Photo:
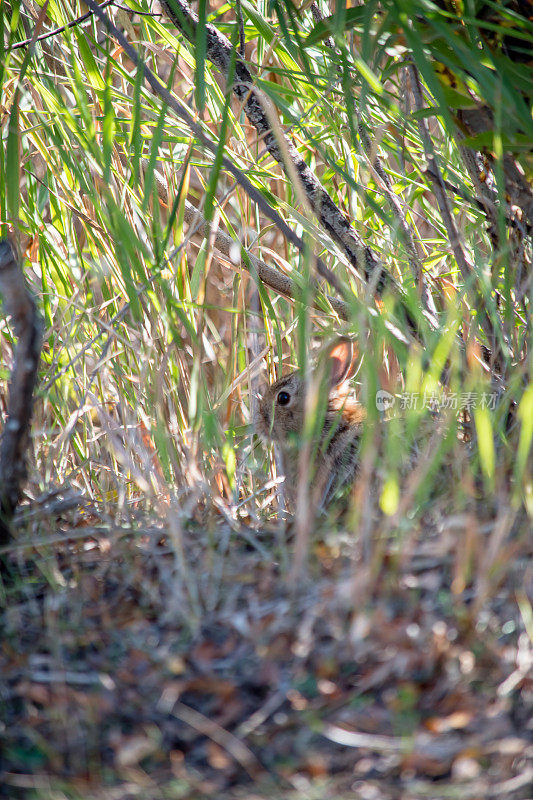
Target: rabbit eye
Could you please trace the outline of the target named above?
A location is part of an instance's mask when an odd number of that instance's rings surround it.
[[[277,400],[278,404],[282,406],[286,406],[290,401],[291,398],[289,393],[285,391],[280,391],[277,396]]]

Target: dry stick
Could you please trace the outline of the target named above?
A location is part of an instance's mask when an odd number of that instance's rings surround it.
[[[429,168],[427,173],[432,182],[436,198],[452,249],[465,285],[470,281],[472,274],[472,265],[468,263],[464,254],[457,229],[450,212],[445,192],[445,186],[435,156],[433,144],[425,118],[419,117],[418,126]],[[420,112],[424,110],[421,87],[417,69],[414,65],[409,65],[412,89],[417,109]]]
[[[253,256],[249,255],[256,268],[260,278],[267,286],[291,299],[298,297],[297,287],[292,279],[280,273]],[[128,300],[113,317],[107,326],[92,338],[45,384],[41,388],[41,393],[46,392],[64,374],[100,339],[115,326],[121,322],[130,310],[130,304]],[[185,217],[190,225],[194,224],[197,228],[188,232],[188,238],[201,227],[205,236],[209,236],[210,225],[202,214],[188,202],[189,209],[185,208]],[[231,249],[234,244],[232,239],[219,230],[215,239],[215,247],[230,258]],[[169,202],[168,188],[160,173],[154,172],[159,197],[165,204]],[[385,328],[400,342],[407,345],[413,343],[407,336],[389,321],[384,321]],[[334,310],[344,319],[348,319],[348,307],[342,300],[326,295]],[[155,274],[137,289],[138,296],[149,287],[155,276]],[[374,308],[367,306],[366,310],[372,316],[377,317],[379,312]],[[183,241],[174,252],[174,256],[187,242]],[[242,264],[248,270],[249,266],[243,259]],[[235,242],[240,249],[241,242]],[[108,346],[106,342],[104,349]]]
[[[72,28],[79,25],[93,16],[93,11],[89,11],[73,20],[65,25],[56,28],[46,33],[40,35],[35,38],[35,41],[41,41],[59,34],[70,28]],[[9,51],[13,51],[26,46],[33,42],[33,38],[30,38],[16,43],[9,48]],[[114,4],[115,4],[115,0],[105,0],[100,6],[102,9]],[[134,9],[129,9],[133,13]]]
[[[257,276],[263,284],[289,299],[299,299],[301,292],[298,286],[293,279],[267,264],[247,251],[246,258],[240,256],[240,265],[250,272],[253,277]],[[206,238],[211,235],[211,226],[201,212],[189,201],[185,199],[184,210],[184,218],[189,226],[194,226],[194,233],[200,233]],[[242,244],[217,227],[214,238],[214,247],[234,264],[234,254],[237,246],[240,252]],[[325,298],[341,319],[347,321],[351,318],[349,307],[342,299],[325,294]],[[171,199],[169,195],[168,187],[160,172],[155,171],[154,176],[159,198],[163,203],[170,204]],[[408,346],[413,343],[413,339],[403,333],[387,319],[384,323],[385,328],[401,343]],[[378,317],[378,311],[370,306],[366,306],[366,310],[372,317]],[[325,309],[315,300],[312,307],[321,312]],[[142,159],[144,167],[145,159]]]
[[[227,258],[230,263],[235,264],[235,254],[238,247],[239,253],[240,265],[250,271],[250,265],[261,281],[268,287],[290,299],[296,299],[299,293],[295,282],[288,276],[269,266],[265,262],[248,252],[243,247],[240,242],[232,238],[217,226],[214,236],[213,244],[216,249]],[[212,233],[211,226],[200,210],[186,199],[184,205],[184,218],[189,228],[194,227],[193,233],[198,233],[207,239]],[[154,177],[159,198],[164,204],[171,205],[171,198],[168,190],[168,186],[160,172],[154,171]],[[349,317],[349,311],[346,303],[340,299],[325,295],[336,313],[343,319],[347,321]],[[247,258],[241,257],[241,247],[247,254]],[[142,159],[143,167],[148,163],[145,159]],[[314,307],[322,311],[319,305],[315,303]],[[401,333],[402,341],[406,338]],[[408,343],[406,339],[404,343]]]
[[[486,182],[480,181],[480,170],[477,161],[475,151],[462,145],[460,139],[463,135],[459,134],[458,148],[462,158],[463,163],[466,168],[478,196],[477,203],[486,216],[489,223],[489,233],[494,248],[498,250],[499,244],[498,218],[497,207],[497,195],[489,189]]]
[[[311,205],[323,227],[346,254],[352,268],[370,284],[372,292],[382,295],[386,289],[391,289],[403,301],[405,296],[402,288],[379,260],[370,247],[365,244],[305,162],[292,142],[286,138],[278,139],[279,131],[273,131],[250,72],[242,59],[237,55],[235,59],[235,71],[233,81],[233,90],[272,157],[286,170],[286,156],[288,156]],[[211,24],[206,24],[207,56],[228,79],[233,50],[230,41]],[[160,0],[163,6],[176,26],[190,42],[195,43],[198,18],[185,0]],[[403,304],[410,331],[421,341],[420,327],[407,306]],[[438,329],[438,321],[430,311],[422,308],[422,314],[432,329]],[[347,296],[345,292],[339,291],[338,284],[333,284],[339,293]]]
[[[35,38],[35,42],[42,41],[60,34],[68,29],[78,26],[92,17],[94,12],[91,10],[62,26],[56,28],[44,34],[39,35]],[[161,16],[161,14],[150,12],[145,12],[130,8],[119,3],[115,0],[105,0],[100,6],[102,9],[112,5],[116,8],[140,16],[147,16],[155,18]],[[33,39],[29,38],[10,46],[9,52],[25,47],[32,43]]]
[[[380,157],[373,150],[371,141],[365,129],[357,109],[353,108],[358,122],[358,132],[366,155],[373,169],[383,183],[384,193],[403,237],[409,262],[414,279],[422,284],[423,298],[427,308],[429,304],[426,285],[424,279],[422,266],[414,243],[411,231],[408,225],[401,206],[393,191],[390,179],[382,164]]]
[[[106,27],[109,33],[113,35],[136,67],[142,71],[145,78],[153,90],[174,112],[187,126],[200,143],[216,157],[220,145],[210,140],[188,110],[179,103],[166,87],[141,60],[136,50],[113,23],[105,12],[92,0],[86,0],[86,4],[99,17]],[[268,219],[272,221],[292,244],[303,254],[310,252],[304,242],[269,204],[241,170],[235,166],[224,154],[221,159],[221,166],[230,173],[249,196],[258,206]],[[320,258],[310,253],[320,275],[332,285],[341,295],[347,292],[335,275]],[[208,25],[208,29],[213,27]]]
[[[500,246],[500,240],[498,228],[498,198],[496,192],[488,186],[487,182],[480,179],[480,168],[476,160],[476,152],[461,145],[459,137],[458,146],[463,162],[477,193],[475,197],[464,189],[455,185],[448,180],[442,179],[443,186],[450,192],[457,195],[476,207],[487,216],[488,230],[494,250],[498,250]],[[518,219],[509,203],[505,203],[504,212],[505,221],[512,231],[518,231],[523,239],[533,234],[533,227]],[[436,180],[430,169],[426,168],[425,172],[432,180]],[[519,280],[515,284],[519,286]]]
[[[461,144],[461,140],[465,135],[458,129],[457,134],[459,151],[477,193],[478,198],[476,202],[487,218],[487,229],[494,249],[497,253],[501,246],[498,208],[500,204],[497,193],[489,184],[488,176],[482,181],[480,176],[483,169],[482,157],[480,153]],[[512,251],[510,255],[514,269],[515,300],[514,307],[515,318],[520,319],[519,309],[520,303],[520,287],[522,279],[522,275],[526,268],[525,240],[533,234],[533,226],[528,220],[527,215],[519,215],[513,202],[510,198],[504,205],[503,212],[510,234],[508,244],[512,246]],[[506,184],[506,189],[510,189],[510,180],[506,168],[507,162],[504,161],[503,167]],[[507,330],[506,336],[509,341],[513,338],[511,331]],[[495,295],[499,300],[499,292]],[[531,262],[526,262],[529,267]]]
[[[262,260],[251,254],[247,254],[250,264],[262,282],[280,294],[294,300],[298,295],[298,289],[293,279],[288,276],[269,266]],[[184,218],[188,225],[195,225],[197,231],[205,237],[209,236],[210,225],[201,212],[186,199],[184,209]],[[215,233],[214,242],[215,248],[233,263],[236,243],[240,248],[240,244],[218,228]],[[338,315],[345,320],[349,319],[348,309],[346,303],[339,299],[327,296],[328,300]],[[241,258],[241,265],[248,269],[245,258]],[[316,303],[315,308],[320,308]]]
[[[180,701],[175,701],[170,713],[202,735],[208,738],[219,746],[233,758],[249,775],[253,780],[266,771],[253,752],[236,736],[224,728],[214,720],[202,714],[191,707]]]
[[[0,445],[0,545],[6,545],[11,537],[9,525],[21,496],[23,483],[26,478],[26,453],[29,442],[30,425],[33,407],[33,393],[35,387],[41,347],[41,328],[34,301],[26,287],[23,274],[11,244],[3,239],[0,243],[0,290],[3,296],[7,314],[11,315],[15,334],[18,339],[9,389],[8,410]]]
[[[244,60],[245,56],[245,38],[244,23],[242,15],[241,0],[236,0],[235,5],[236,19],[237,17],[239,28],[239,53]]]
[[[260,280],[268,287],[290,299],[297,299],[301,293],[295,281],[267,264],[255,256],[248,253],[246,258],[241,258],[241,265],[251,272],[255,271]],[[185,206],[184,218],[188,225],[195,225],[197,231],[207,238],[210,231],[210,225],[203,215],[187,200]],[[240,243],[235,241],[228,235],[218,228],[214,238],[214,247],[233,263],[232,254],[236,244],[241,247]],[[325,294],[326,299],[340,318],[346,321],[350,319],[349,308],[343,300]],[[406,335],[390,322],[386,321],[385,326],[396,339],[406,345],[413,343]],[[377,310],[371,307],[367,307],[368,313],[373,316],[378,316]],[[325,310],[316,301],[312,306],[319,311]],[[253,269],[249,269],[248,258]]]
[[[133,47],[116,27],[109,18],[93,0],[87,0],[87,4],[101,20],[121,45],[128,56],[138,68],[142,70],[147,81],[152,88],[188,127],[204,147],[216,155],[217,151],[217,145],[209,140],[201,128],[186,109],[181,107],[174,97],[145,64],[141,62],[137,53]],[[307,249],[302,239],[298,237],[282,218],[266,201],[259,191],[254,187],[248,179],[227,157],[222,156],[222,166],[231,174],[263,212],[280,230],[295,247],[305,254]],[[348,293],[334,274],[323,262],[319,257],[313,256],[319,274],[324,278],[342,295]],[[400,341],[405,344],[409,344],[409,339],[392,323],[386,322],[385,327]],[[371,315],[377,316],[377,311],[369,306],[368,310]],[[310,175],[316,180],[315,176],[309,171]]]

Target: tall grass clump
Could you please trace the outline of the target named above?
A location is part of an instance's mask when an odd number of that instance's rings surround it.
[[[146,3],[134,3],[128,11],[110,4],[103,12],[135,48],[135,58],[100,15],[69,26],[80,10],[76,4],[50,4],[42,19],[32,19],[20,3],[4,6],[2,75],[3,145],[0,167],[3,232],[14,238],[24,257],[26,275],[44,315],[45,337],[35,421],[32,494],[69,484],[91,503],[92,513],[116,520],[148,508],[164,515],[171,506],[204,517],[210,507],[254,526],[281,515],[275,465],[253,435],[254,394],[262,380],[279,376],[281,362],[312,368],[312,345],[348,333],[358,347],[357,393],[369,416],[361,448],[362,471],[343,525],[366,534],[366,558],[379,557],[382,536],[395,535],[400,547],[459,516],[464,527],[500,521],[508,532],[529,529],[532,515],[530,342],[531,122],[530,22],[509,3],[460,14],[443,4],[376,2],[330,12],[313,4],[299,11],[290,3],[200,6],[198,20],[170,0],[159,15]],[[215,27],[231,48],[229,61],[215,60],[210,25]],[[250,115],[250,92],[242,66],[253,76],[253,101],[262,105],[267,132]],[[306,182],[305,167],[330,198],[330,209]],[[388,391],[393,405],[387,424],[375,396]],[[146,68],[172,93],[172,102],[150,82]],[[9,329],[4,326],[3,351],[9,352]],[[414,452],[417,466],[405,468]]]

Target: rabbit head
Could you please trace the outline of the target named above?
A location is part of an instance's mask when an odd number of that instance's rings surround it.
[[[365,416],[364,410],[350,394],[348,379],[353,373],[353,347],[350,340],[343,337],[334,342],[320,357],[308,383],[301,372],[295,371],[283,377],[265,390],[259,404],[256,425],[259,434],[279,448],[285,476],[285,491],[289,506],[294,508],[300,473],[300,443],[306,419],[306,391],[312,392],[317,402],[311,406],[320,410],[321,416],[315,421],[318,431],[315,436],[317,443],[312,471],[313,495],[317,503],[322,506],[330,500],[337,490],[353,482],[357,469],[361,424]]]
[[[266,388],[260,401],[256,423],[259,434],[265,439],[273,441],[284,448],[290,445],[303,432],[306,410],[306,383],[304,375],[298,370],[283,377],[270,386]],[[329,346],[321,358],[312,376],[311,386],[319,392],[327,391],[327,402],[324,423],[324,435],[328,434],[335,421],[349,425],[359,423],[364,416],[361,407],[349,396],[350,390],[347,382],[353,373],[354,360],[352,342],[343,336]]]

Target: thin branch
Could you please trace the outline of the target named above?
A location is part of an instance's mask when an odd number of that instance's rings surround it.
[[[460,240],[459,235],[450,211],[445,191],[445,185],[436,158],[426,119],[419,116],[418,126],[428,164],[427,173],[432,182],[435,195],[441,216],[448,235],[449,242],[451,246],[465,285],[472,279],[472,265],[467,262]],[[420,82],[417,69],[414,65],[410,65],[409,69],[411,80],[411,86],[413,93],[416,107],[419,112],[423,111],[424,107]]]
[[[39,35],[35,39],[36,42],[58,35],[66,30],[77,26],[92,17],[94,12],[91,10],[73,20],[67,24],[56,28],[44,34]],[[27,46],[33,42],[33,38],[31,38],[16,43],[9,48],[10,52]],[[105,0],[100,6],[102,9],[114,4],[116,0]],[[132,11],[133,14],[133,9],[126,9]]]
[[[122,321],[129,311],[132,304],[127,300],[110,321],[108,325],[88,341],[82,347],[50,380],[41,387],[41,393],[45,392],[82,357],[98,341],[107,333],[110,337],[110,331]],[[257,271],[261,279],[267,286],[292,300],[298,296],[298,291],[293,281],[257,259]],[[188,202],[185,207],[185,218],[190,227],[187,236],[173,252],[173,257],[185,246],[189,238],[201,228],[206,236],[210,235],[211,228],[204,216]],[[228,235],[218,230],[214,245],[225,255],[229,255],[231,247],[235,245]],[[159,198],[165,203],[169,202],[168,185],[160,173],[156,171],[154,175]],[[329,302],[342,319],[348,319],[348,308],[342,300],[325,295]],[[384,322],[386,328],[401,344],[410,345],[410,341],[399,328],[389,321]],[[158,271],[152,273],[151,278],[136,289],[137,297],[143,294],[151,285]],[[367,312],[375,318],[378,314],[377,309],[367,306]],[[248,264],[242,259],[243,266],[248,270]],[[104,353],[108,346],[107,341],[102,348]],[[249,258],[253,261],[255,257],[249,254]],[[100,357],[95,368],[101,363]],[[239,242],[235,243],[240,246]]]
[[[33,407],[33,394],[36,382],[41,346],[41,328],[34,301],[26,287],[22,270],[11,245],[6,239],[0,242],[0,288],[7,314],[11,316],[15,334],[18,339],[9,389],[7,416],[0,442],[0,545],[6,545],[10,539],[9,524],[21,497],[22,485],[26,478],[26,453],[29,442],[30,425]]]
[[[245,38],[244,23],[242,15],[241,0],[236,0],[235,8],[235,12],[239,27],[239,53],[244,60],[245,56]]]
[[[486,182],[480,181],[480,170],[477,162],[480,157],[477,153],[470,148],[464,147],[461,143],[462,136],[458,130],[458,148],[463,162],[479,198],[475,200],[478,206],[485,214],[488,222],[488,230],[494,249],[499,249],[499,236],[498,221],[497,198],[496,193],[490,190]]]
[[[256,275],[268,287],[290,299],[297,299],[301,293],[297,285],[289,276],[285,275],[267,264],[252,254],[247,254],[246,258],[241,258],[241,266],[251,272],[252,276]],[[186,200],[184,210],[184,218],[188,225],[194,225],[196,230],[206,237],[211,235],[211,226],[205,218],[190,202]],[[236,242],[228,235],[217,228],[214,237],[214,247],[231,261],[233,252],[236,244],[240,246],[240,242]],[[346,321],[350,319],[349,309],[344,300],[326,295],[327,300],[340,318]],[[410,340],[395,326],[386,321],[386,328],[402,343],[408,345]],[[371,315],[377,316],[377,309],[366,308]],[[315,301],[313,307],[321,311],[325,310]]]
[[[351,94],[349,95],[342,87],[342,71],[337,67],[338,82],[341,86],[345,100],[350,100],[352,106],[351,110],[357,120],[358,126],[358,132],[364,151],[369,163],[383,184],[383,192],[388,202],[389,207],[397,222],[399,230],[403,239],[412,273],[415,280],[420,286],[422,291],[422,301],[426,309],[433,315],[437,312],[431,295],[428,290],[419,256],[412,236],[412,232],[407,222],[401,206],[393,191],[389,176],[385,169],[379,156],[375,150],[364,126],[358,109]],[[312,16],[316,22],[321,22],[324,18],[316,2],[311,5]],[[325,46],[335,52],[335,47],[332,37],[327,37],[324,41]]]
[[[215,721],[173,697],[173,704],[169,711],[175,717],[193,729],[217,744],[237,762],[248,774],[253,780],[265,771],[260,762],[251,750],[239,739]],[[169,691],[167,699],[171,698],[172,689]]]
[[[246,257],[241,257],[240,264],[254,277],[258,277],[263,284],[289,299],[298,299],[301,292],[294,280],[270,266],[260,259],[250,253],[246,253]],[[194,227],[193,233],[197,232],[206,237],[212,235],[211,225],[199,210],[186,200],[184,206],[184,218],[190,228]],[[215,232],[213,241],[214,247],[232,263],[235,246],[242,248],[242,244],[218,228]],[[348,321],[351,317],[349,308],[343,300],[329,295],[324,296],[341,319]],[[167,186],[158,172],[154,173],[159,196],[165,202],[169,202]],[[385,326],[396,339],[407,346],[411,341],[395,326],[386,320]],[[317,310],[324,311],[323,307],[316,300],[312,306]],[[371,307],[367,307],[368,313],[373,316],[377,316],[377,310]]]

